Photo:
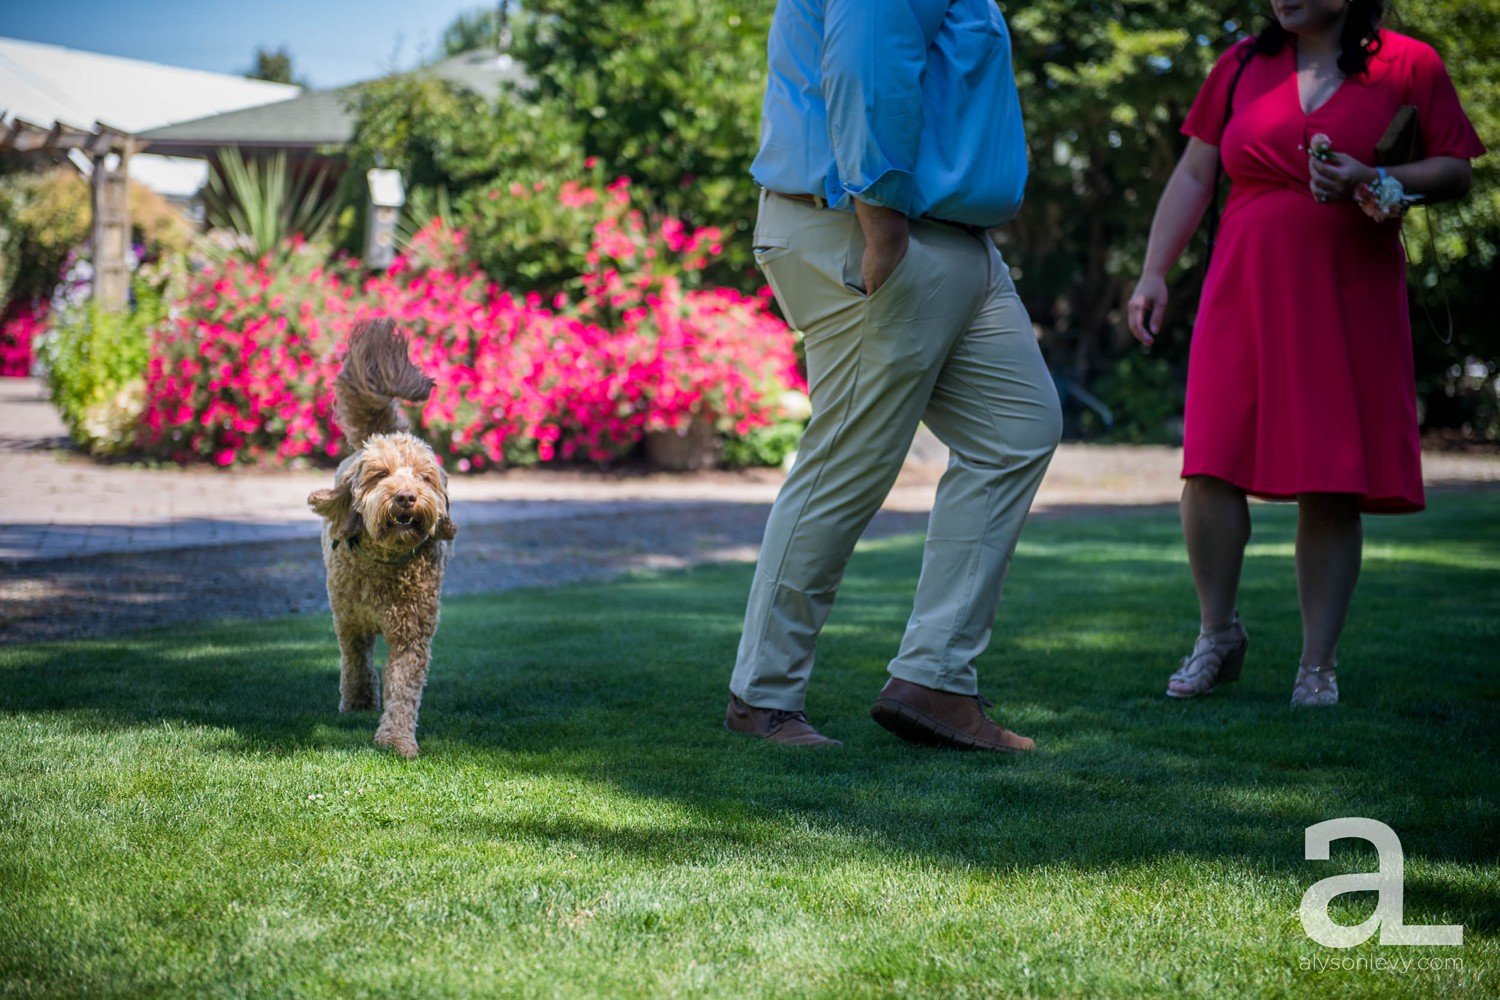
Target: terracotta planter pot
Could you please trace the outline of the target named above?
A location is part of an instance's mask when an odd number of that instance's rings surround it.
[[[720,443],[713,422],[700,418],[695,418],[684,426],[676,430],[656,431],[647,432],[644,439],[645,453],[648,461],[653,467],[671,471],[695,471],[717,467],[720,456]]]

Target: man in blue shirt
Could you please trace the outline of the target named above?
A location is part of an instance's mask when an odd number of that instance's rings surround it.
[[[1058,440],[1061,420],[1056,395],[1023,305],[987,229],[1009,222],[1020,207],[1026,176],[1025,141],[1006,25],[993,0],[780,0],[772,20],[761,148],[750,172],[763,189],[754,252],[789,323],[803,333],[813,412],[794,465],[769,516],[731,684],[726,727],[788,745],[838,745],[811,727],[803,709],[816,643],[854,544],[894,483],[919,423],[924,421],[951,451],[932,511],[912,617],[870,715],[885,728],[910,741],[1007,752],[1033,745],[985,716],[973,660],[988,646],[1003,583],[1020,529]]]

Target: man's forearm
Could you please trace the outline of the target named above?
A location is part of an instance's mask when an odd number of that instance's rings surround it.
[[[909,238],[910,222],[906,215],[896,210],[868,204],[855,198],[854,202],[856,214],[867,245],[903,251]]]
[[[861,272],[865,294],[873,294],[889,277],[906,254],[910,235],[910,222],[906,215],[896,210],[868,204],[855,198],[855,210],[865,241],[865,248],[861,264]]]

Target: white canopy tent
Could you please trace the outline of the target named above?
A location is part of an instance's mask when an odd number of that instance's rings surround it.
[[[55,126],[93,132],[101,125],[128,135],[175,123],[291,99],[302,93],[300,87],[177,67],[0,37],[0,119],[8,126],[20,121],[49,128]],[[130,178],[159,193],[180,200],[194,196],[206,180],[207,166],[202,160],[142,154],[130,159]],[[89,161],[81,152],[68,154],[86,174],[90,169]]]

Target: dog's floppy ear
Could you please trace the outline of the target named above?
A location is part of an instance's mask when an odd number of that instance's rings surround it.
[[[451,501],[447,492],[447,475],[442,473],[441,478],[443,486],[442,492],[443,510],[438,520],[435,531],[435,536],[441,541],[451,541],[456,537],[457,527],[450,515],[451,509]]]
[[[310,494],[307,501],[311,509],[332,524],[332,537],[336,540],[351,538],[359,534],[363,526],[362,518],[353,503],[352,484],[358,469],[357,463],[340,476],[332,489],[317,490]]]

